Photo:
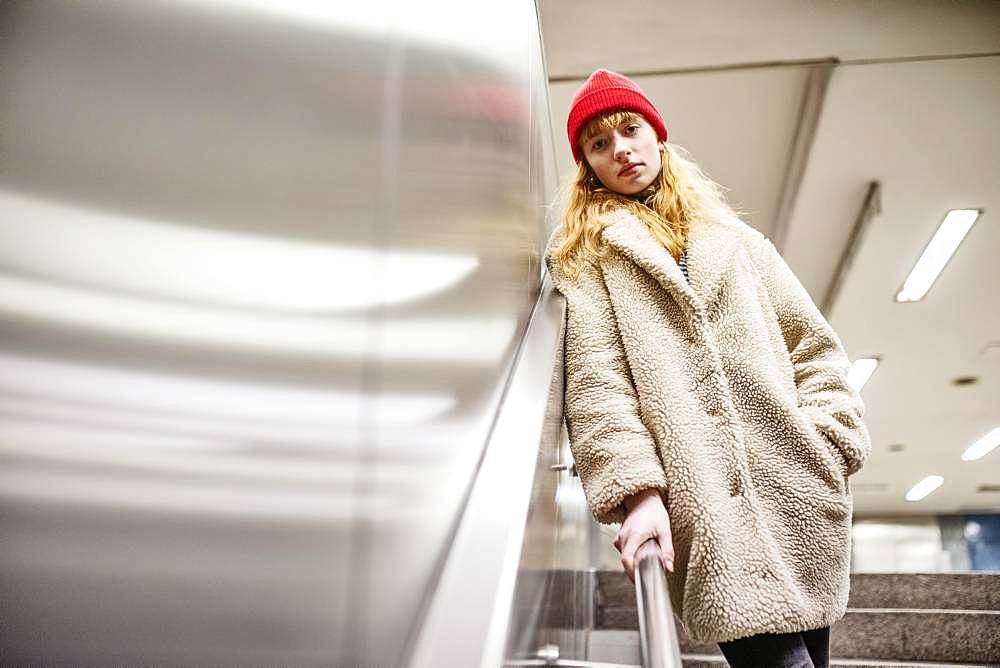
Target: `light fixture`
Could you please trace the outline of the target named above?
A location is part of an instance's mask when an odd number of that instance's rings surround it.
[[[926,477],[912,487],[905,495],[905,500],[913,502],[920,501],[943,484],[944,477],[937,475],[931,475]]]
[[[961,456],[961,460],[970,461],[980,459],[999,445],[1000,445],[1000,426],[992,430],[972,444]]]
[[[856,359],[852,364],[848,374],[847,380],[849,385],[859,392],[871,377],[880,362],[880,357],[876,356],[869,356]]]
[[[935,281],[963,239],[981,214],[983,209],[954,209],[948,211],[931,240],[922,253],[896,296],[896,302],[915,302],[923,298]]]

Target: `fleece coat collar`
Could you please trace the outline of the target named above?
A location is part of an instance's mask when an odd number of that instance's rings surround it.
[[[670,519],[675,571],[666,575],[671,602],[691,638],[703,642],[721,642],[759,633],[803,631],[830,625],[845,613],[848,596],[852,499],[848,477],[860,470],[871,449],[861,398],[846,380],[850,362],[840,340],[769,240],[734,216],[692,222],[687,245],[689,284],[675,261],[639,218],[624,208],[607,213],[602,238],[611,250],[602,260],[581,260],[578,276],[563,275],[553,255],[564,239],[559,228],[551,236],[544,255],[555,288],[567,298],[561,345],[564,377],[564,414],[571,448],[589,508],[598,523],[623,522],[627,514],[623,499],[643,489],[658,489]]]
[[[721,279],[732,255],[741,242],[737,229],[727,226],[714,226],[695,223],[690,227],[687,245],[689,281],[685,277],[669,252],[648,230],[642,221],[626,209],[618,209],[606,215],[610,225],[602,233],[605,241],[656,279],[692,317],[714,304],[718,295]]]

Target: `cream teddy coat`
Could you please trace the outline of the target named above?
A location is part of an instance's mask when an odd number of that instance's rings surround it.
[[[637,216],[622,207],[605,216],[609,224],[601,235],[612,251],[607,260],[582,264],[575,280],[560,272],[551,255],[563,239],[559,227],[548,241],[544,257],[555,287],[567,300],[562,350],[565,376],[565,415],[571,448],[589,507],[599,523],[624,521],[623,497],[647,488],[659,489],[671,522],[675,571],[666,575],[673,608],[693,640],[716,643],[763,632],[790,632],[829,626],[845,614],[848,597],[852,498],[847,478],[861,468],[871,449],[861,397],[846,381],[849,362],[842,343],[770,241],[737,217],[692,222],[688,243],[688,283],[674,259]]]

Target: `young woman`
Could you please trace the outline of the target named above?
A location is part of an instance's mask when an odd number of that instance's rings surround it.
[[[564,334],[565,412],[571,447],[590,509],[598,523],[622,523],[615,544],[631,580],[637,546],[653,537],[660,546],[674,610],[693,640],[717,643],[732,666],[827,666],[830,625],[845,614],[848,596],[852,496],[846,479],[861,468],[871,449],[861,396],[846,382],[849,361],[839,338],[769,240],[737,217],[716,185],[670,143],[662,115],[633,80],[603,69],[595,71],[573,97],[567,131],[578,172],[564,195],[562,220],[547,244],[545,260],[554,284],[568,301]]]

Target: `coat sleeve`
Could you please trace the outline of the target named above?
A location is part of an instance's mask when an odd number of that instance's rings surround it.
[[[841,456],[845,476],[853,475],[861,469],[871,450],[870,434],[863,420],[866,408],[858,391],[847,382],[850,361],[840,339],[770,240],[761,235],[758,241],[758,258],[763,280],[777,315],[793,367],[800,406],[811,419],[819,432],[831,441]]]
[[[583,262],[578,276],[572,279],[561,274],[547,255],[546,260],[555,288],[566,297],[565,327],[562,344],[565,379],[564,412],[571,449],[588,504],[596,521],[606,524],[625,521],[627,514],[623,499],[639,491],[652,488],[658,489],[666,504],[667,480],[654,440],[640,417],[638,397],[631,377],[610,299],[598,266]]]

